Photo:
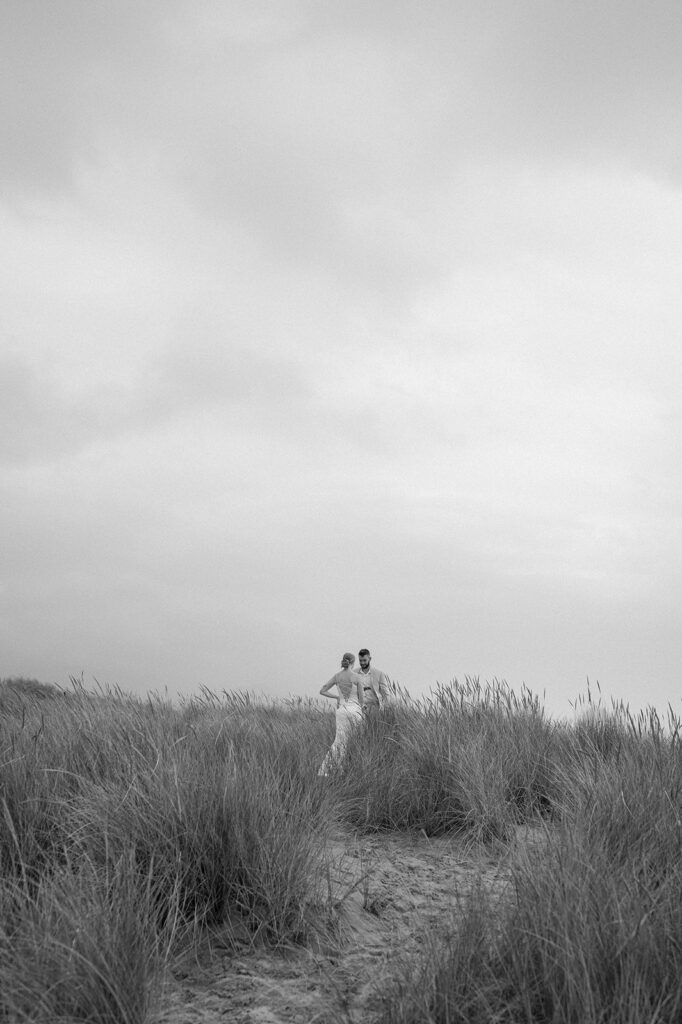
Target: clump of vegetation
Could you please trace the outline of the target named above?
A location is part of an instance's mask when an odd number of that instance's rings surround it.
[[[225,923],[235,936],[276,945],[302,941],[325,922],[317,907],[324,867],[319,851],[325,833],[328,795],[315,784],[321,713],[313,708],[262,707],[247,697],[227,693],[222,699],[206,692],[178,707],[158,698],[140,699],[119,693],[89,694],[76,684],[67,701],[13,703],[3,714],[0,738],[0,894],[0,1021],[143,1021],[148,1012],[151,979],[174,950],[206,928]]]
[[[556,730],[552,759],[555,782],[551,825],[545,824],[540,852],[516,855],[509,892],[495,896],[481,887],[462,906],[462,916],[446,939],[441,935],[418,964],[407,967],[388,995],[383,1024],[486,1024],[490,1022],[540,1024],[595,1024],[606,1021],[675,1023],[682,1015],[679,951],[682,947],[682,755],[680,749],[680,723],[672,713],[665,727],[653,710],[633,719],[622,706],[609,713],[592,713]]]
[[[546,718],[538,700],[526,691],[518,698],[505,683],[480,684],[475,678],[460,684],[455,680],[448,686],[438,686],[430,696],[415,702],[406,699],[387,708],[382,715],[358,732],[351,749],[352,770],[344,773],[338,783],[347,820],[361,828],[411,830],[431,836],[464,832],[476,841],[507,838],[519,822],[537,814],[549,813],[555,798],[552,759],[554,727]]]
[[[590,706],[571,723],[551,721],[533,694],[515,695],[504,683],[470,680],[439,687],[417,702],[404,693],[353,737],[346,760],[328,780],[316,772],[333,736],[333,715],[315,701],[258,699],[247,693],[204,690],[179,705],[157,696],[140,698],[117,691],[89,693],[76,681],[68,692],[16,679],[0,683],[0,1021],[64,1024],[79,1021],[142,1024],[153,1019],[165,968],[209,930],[220,929],[222,947],[260,942],[276,949],[334,934],[335,908],[325,896],[325,841],[339,824],[358,830],[460,835],[501,848],[530,825],[543,841],[513,859],[511,886],[494,896],[482,886],[468,893],[448,934],[424,938],[424,957],[402,966],[384,996],[383,1024],[478,1022],[677,1022],[682,1010],[678,963],[682,940],[682,762],[679,724],[673,716],[664,725],[653,711],[634,720],[622,706],[607,713]]]
[[[12,711],[20,711],[22,707],[46,701],[52,701],[65,692],[54,685],[43,683],[35,679],[20,677],[7,677],[0,680],[0,714],[6,714]]]

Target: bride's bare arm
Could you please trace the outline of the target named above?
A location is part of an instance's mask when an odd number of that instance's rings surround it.
[[[364,688],[361,678],[356,683],[358,698],[358,702],[361,708],[364,707]]]
[[[335,679],[331,679],[325,684],[321,688],[319,692],[322,696],[331,698],[338,702],[338,695],[335,693],[331,693],[330,691],[337,686]]]

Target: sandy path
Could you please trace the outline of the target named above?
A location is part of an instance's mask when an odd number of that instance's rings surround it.
[[[338,910],[339,938],[326,948],[278,953],[246,948],[241,952],[228,951],[215,940],[202,949],[198,957],[175,971],[158,1024],[209,1024],[220,1021],[235,1024],[357,1024],[373,1020],[381,1007],[381,987],[406,958],[415,956],[426,931],[452,926],[453,915],[480,878],[487,887],[503,892],[508,882],[511,858],[521,836],[509,846],[494,851],[471,848],[460,839],[393,836],[360,836],[340,832],[329,845],[330,873],[334,903],[340,902]]]

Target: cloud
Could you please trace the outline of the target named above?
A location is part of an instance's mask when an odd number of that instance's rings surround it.
[[[57,195],[71,192],[77,162],[92,158],[96,136],[114,116],[115,109],[99,86],[98,77],[104,68],[114,66],[121,84],[129,73],[138,83],[146,77],[145,67],[153,67],[161,55],[159,24],[163,25],[163,11],[170,16],[173,4],[149,3],[142,5],[124,0],[115,10],[99,0],[84,5],[75,0],[47,6],[36,0],[7,0],[0,12],[0,50],[5,86],[0,95],[0,121],[5,141],[0,158],[0,174],[5,183],[21,194],[36,191]]]
[[[0,448],[6,552],[2,611],[12,643],[7,673],[56,675],[17,661],[40,648],[40,665],[87,671],[139,687],[169,679],[179,687],[218,678],[234,685],[304,686],[355,638],[378,650],[398,678],[427,684],[464,670],[568,681],[642,663],[634,648],[667,644],[673,661],[677,646],[670,613],[679,592],[679,263],[679,14],[671,5],[491,4],[186,3],[41,5],[5,4],[4,66],[14,87],[0,98],[0,122],[10,143],[1,156],[4,294],[0,326]]]
[[[412,192],[415,180],[433,186],[452,173],[459,160],[565,158],[630,160],[676,177],[679,173],[679,112],[676,100],[682,81],[678,57],[682,17],[672,0],[650,4],[524,3],[512,5],[447,3],[350,5],[290,3],[273,10],[269,4],[191,5],[184,3],[118,3],[115,13],[104,3],[79,4],[71,0],[48,10],[34,0],[3,5],[2,57],[7,79],[0,115],[7,141],[3,153],[5,180],[35,187],[72,186],[75,162],[101,158],[101,147],[158,146],[172,172],[230,211],[271,222],[273,237],[290,235],[302,245],[311,224],[322,223],[344,195],[375,202],[387,193]]]

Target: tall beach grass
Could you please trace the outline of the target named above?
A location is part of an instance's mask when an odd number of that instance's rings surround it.
[[[554,730],[551,753],[551,813],[540,820],[538,844],[521,848],[515,857],[507,893],[494,893],[481,886],[461,899],[460,914],[448,935],[434,940],[418,964],[407,965],[388,996],[383,1024],[520,1024],[645,1024],[672,1024],[682,1019],[682,768],[679,719],[671,712],[664,724],[652,709],[634,718],[621,706],[607,712],[591,708],[574,723]]]
[[[228,925],[224,937],[278,944],[303,941],[325,922],[318,906],[324,867],[318,853],[326,831],[328,793],[315,784],[321,712],[311,707],[262,707],[243,695],[203,695],[178,707],[158,698],[143,700],[117,693],[91,694],[77,687],[49,701],[6,687],[3,692],[0,755],[0,907],[0,1018],[13,1021],[144,1021],[150,1011],[150,981],[179,946],[192,942],[202,928]]]
[[[552,722],[532,693],[514,694],[504,683],[469,680],[436,687],[429,697],[413,700],[405,693],[353,736],[345,762],[326,780],[316,772],[333,738],[333,714],[313,700],[270,700],[245,693],[203,691],[177,705],[160,696],[141,698],[115,691],[88,692],[76,681],[67,692],[20,680],[0,684],[0,1022],[153,1022],[162,997],[164,973],[209,930],[220,930],[222,947],[265,944],[274,950],[335,936],[336,911],[326,880],[326,838],[339,827],[361,831],[460,836],[510,854],[510,883],[501,895],[481,884],[461,893],[459,909],[447,932],[423,938],[424,957],[401,966],[385,992],[382,1024],[476,1022],[678,1022],[682,1015],[682,762],[679,724],[672,713],[664,724],[652,710],[634,719],[624,707],[595,708],[590,702],[574,722]],[[538,840],[525,847],[517,838],[528,827]]]

